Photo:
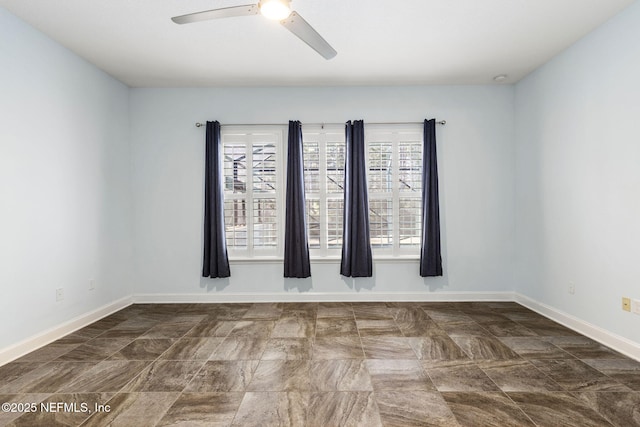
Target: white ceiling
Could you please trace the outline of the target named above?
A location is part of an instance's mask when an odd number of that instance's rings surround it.
[[[0,0],[0,5],[116,78],[133,87],[182,87],[244,85],[378,85],[423,84],[488,84],[497,74],[509,74],[506,84],[517,81],[611,17],[634,0],[293,0],[292,5],[339,53],[333,60],[325,60],[279,24],[259,16],[238,17],[184,25],[175,25],[169,17],[203,10],[258,2],[247,0]]]

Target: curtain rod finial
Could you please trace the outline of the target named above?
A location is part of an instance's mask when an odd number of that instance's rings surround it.
[[[200,127],[204,126],[205,125],[199,122],[196,122],[195,126],[199,128]]]

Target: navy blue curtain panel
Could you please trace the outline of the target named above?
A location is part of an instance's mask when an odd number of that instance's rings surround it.
[[[303,141],[301,125],[300,121],[289,121],[286,194],[286,207],[284,253],[284,277],[291,278],[306,278],[311,276],[306,220],[303,150]]]
[[[204,239],[203,262],[203,277],[218,278],[230,277],[230,272],[226,243],[224,216],[223,177],[222,147],[220,135],[220,125],[218,121],[206,123],[205,176]]]
[[[364,124],[362,120],[357,120],[353,122],[347,121],[345,129],[345,141],[346,145],[345,158],[344,204],[343,223],[343,237],[342,254],[340,274],[347,277],[372,277],[372,253],[370,243],[369,214],[368,194],[366,176],[366,166],[364,132]]]
[[[438,181],[436,146],[436,119],[424,120],[422,179],[422,235],[420,261],[420,275],[424,277],[443,276],[441,253]]]

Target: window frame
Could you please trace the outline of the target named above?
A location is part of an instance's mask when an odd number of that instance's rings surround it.
[[[311,259],[340,258],[342,250],[342,226],[332,229],[340,231],[339,243],[339,247],[329,247],[329,200],[344,201],[344,188],[339,192],[328,192],[328,184],[329,174],[328,172],[327,143],[335,144],[334,143],[345,145],[344,136],[344,126],[340,125],[313,125],[303,126],[303,145],[308,144],[318,144],[318,181],[319,183],[317,192],[309,192],[305,186],[305,196],[307,200],[318,200],[319,206],[320,236],[320,248],[309,248]],[[327,138],[327,135],[341,135],[340,141],[335,141],[334,138]],[[309,234],[309,214],[307,211],[307,231]],[[306,185],[307,165],[305,160],[305,183]],[[344,187],[344,163],[342,167],[343,179],[342,184]],[[343,217],[343,209],[341,209],[340,216]],[[318,138],[309,137],[316,134]]]
[[[365,145],[368,197],[371,211],[371,202],[377,200],[390,200],[392,205],[391,245],[387,247],[377,247],[372,244],[372,254],[374,259],[385,258],[419,257],[420,249],[420,244],[404,247],[400,245],[400,199],[416,200],[421,214],[422,187],[412,193],[400,191],[400,144],[407,142],[414,142],[419,144],[420,160],[422,160],[423,152],[423,128],[421,124],[365,124]],[[372,191],[371,187],[370,150],[372,144],[389,142],[391,146],[391,162],[392,182],[391,191]],[[403,140],[403,136],[411,139],[409,141]]]
[[[225,168],[225,144],[239,144],[252,148],[247,150],[247,165],[252,165],[247,171],[246,180],[248,189],[243,193],[228,192],[224,187],[225,213],[225,231],[227,231],[226,216],[226,203],[231,200],[245,200],[246,220],[246,248],[230,246],[227,238],[227,248],[230,261],[254,261],[282,260],[284,253],[284,233],[286,209],[285,201],[287,144],[287,127],[280,125],[227,125],[221,128],[221,140],[223,155],[223,180],[227,177]],[[365,150],[367,170],[367,183],[370,207],[372,200],[390,200],[392,204],[392,245],[384,248],[372,246],[372,253],[374,260],[415,259],[419,257],[420,245],[406,247],[400,246],[400,200],[405,199],[416,200],[421,211],[421,188],[412,193],[401,192],[399,179],[400,149],[401,137],[407,134],[412,135],[411,141],[420,144],[420,160],[423,154],[423,130],[421,124],[365,124]],[[308,211],[305,219],[310,246],[310,257],[312,261],[339,260],[342,252],[342,224],[333,230],[339,230],[338,245],[329,248],[329,213],[328,206],[330,200],[343,201],[344,191],[328,192],[328,160],[327,143],[345,144],[344,125],[302,125],[303,144],[318,144],[318,189],[315,193],[306,189],[307,162],[305,157],[305,196],[307,201],[318,200],[320,227],[319,232],[320,248],[311,248],[311,243]],[[260,140],[262,135],[272,135],[275,148],[275,192],[262,194],[254,191],[253,185],[254,173],[253,162],[254,144],[264,142]],[[260,199],[275,199],[276,245],[272,248],[255,247],[254,235],[254,201]],[[370,149],[371,143],[391,142],[392,184],[391,191],[371,191]],[[339,216],[343,219],[343,209]]]
[[[392,208],[391,247],[384,248],[372,246],[372,254],[374,259],[397,259],[406,258],[415,259],[419,257],[420,246],[400,246],[400,201],[408,199],[418,201],[418,208],[421,209],[422,188],[412,193],[400,191],[399,169],[400,161],[400,144],[407,141],[401,139],[404,135],[411,135],[411,141],[419,144],[420,160],[422,159],[423,141],[422,124],[369,124],[365,124],[365,150],[367,170],[367,184],[370,207],[372,200],[391,200]],[[310,248],[310,256],[312,260],[340,258],[341,254],[341,248],[328,248],[328,199],[344,199],[344,192],[337,193],[327,193],[327,134],[337,134],[341,135],[340,143],[345,144],[344,135],[344,126],[338,125],[311,125],[303,126],[303,144],[318,144],[319,186],[318,192],[308,192],[305,188],[307,200],[318,200],[320,205],[320,248]],[[386,142],[391,142],[392,180],[392,187],[390,192],[371,191],[370,149],[371,143]],[[307,213],[307,231],[309,234],[309,213]],[[307,168],[305,163],[305,174]]]
[[[223,159],[223,178],[225,182],[224,194],[225,208],[225,234],[227,234],[227,202],[234,200],[244,200],[246,216],[246,247],[238,247],[229,245],[229,239],[226,240],[228,254],[230,261],[249,259],[281,259],[284,251],[283,245],[284,239],[285,196],[284,185],[286,174],[284,158],[286,154],[285,136],[286,130],[284,126],[279,125],[267,126],[245,125],[228,125],[221,128],[221,140]],[[254,145],[262,143],[270,143],[271,141],[264,141],[266,135],[272,140],[275,148],[275,189],[273,193],[261,193],[254,190],[254,180],[255,172],[253,158],[255,152]],[[255,217],[254,206],[255,200],[268,200],[275,199],[275,204],[276,246],[263,248],[255,245]],[[225,145],[245,145],[246,160],[247,168],[245,193],[227,192],[226,187],[227,176],[225,167],[226,157]]]

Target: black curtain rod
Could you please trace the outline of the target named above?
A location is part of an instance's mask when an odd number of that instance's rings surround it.
[[[365,124],[378,125],[410,125],[423,124],[423,122],[375,122],[369,123],[365,122]],[[252,124],[221,124],[221,126],[286,126],[286,124],[278,123],[263,123],[259,124],[256,123]],[[306,123],[302,123],[303,127],[305,124],[308,126],[320,126],[323,128],[327,125],[344,125],[344,123]],[[206,124],[198,122],[194,125],[197,127],[204,127]],[[446,124],[446,120],[436,121],[437,124],[444,125]]]

